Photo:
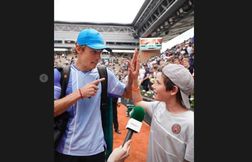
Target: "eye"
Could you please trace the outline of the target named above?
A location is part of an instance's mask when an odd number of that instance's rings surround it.
[[[91,49],[91,53],[94,54],[97,52],[93,50],[92,51]]]

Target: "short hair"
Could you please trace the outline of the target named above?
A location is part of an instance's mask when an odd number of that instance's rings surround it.
[[[173,89],[175,87],[173,86],[177,86],[165,75],[162,71],[162,75],[164,82],[164,86],[165,84],[166,91],[169,91]],[[179,103],[183,106],[185,105],[182,104],[183,102],[179,87],[177,85],[178,89],[178,93],[177,91],[176,98],[178,102],[179,100]]]

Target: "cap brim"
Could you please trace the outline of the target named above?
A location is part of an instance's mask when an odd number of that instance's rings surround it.
[[[188,95],[187,95],[181,91],[180,91],[183,102],[184,106],[188,109],[190,109],[190,104]]]
[[[112,53],[112,49],[110,48],[105,48],[106,51],[110,53]]]
[[[99,50],[108,48],[106,45],[102,44],[94,44],[90,45],[86,45],[89,47],[93,49]]]

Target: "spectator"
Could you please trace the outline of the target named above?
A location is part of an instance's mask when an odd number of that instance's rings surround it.
[[[113,121],[114,129],[117,134],[121,134],[120,130],[119,129],[118,119],[117,115],[118,117],[117,112],[117,107],[118,97],[113,97],[112,99],[113,113]]]

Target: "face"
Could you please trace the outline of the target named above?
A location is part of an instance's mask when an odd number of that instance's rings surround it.
[[[154,99],[158,101],[166,101],[168,96],[170,95],[168,90],[167,92],[166,89],[164,82],[164,79],[161,74],[161,72],[159,72],[157,76],[157,78],[155,82],[152,86],[154,93]]]
[[[190,64],[189,66],[189,62],[188,58],[183,58],[182,63],[182,64],[185,68],[189,68]]]
[[[180,64],[179,59],[174,59],[174,64]]]
[[[97,50],[90,48],[86,46],[78,46],[77,44],[76,49],[78,53],[78,60],[82,66],[88,69],[92,69],[95,68],[99,61],[100,61],[101,57],[102,50]]]

